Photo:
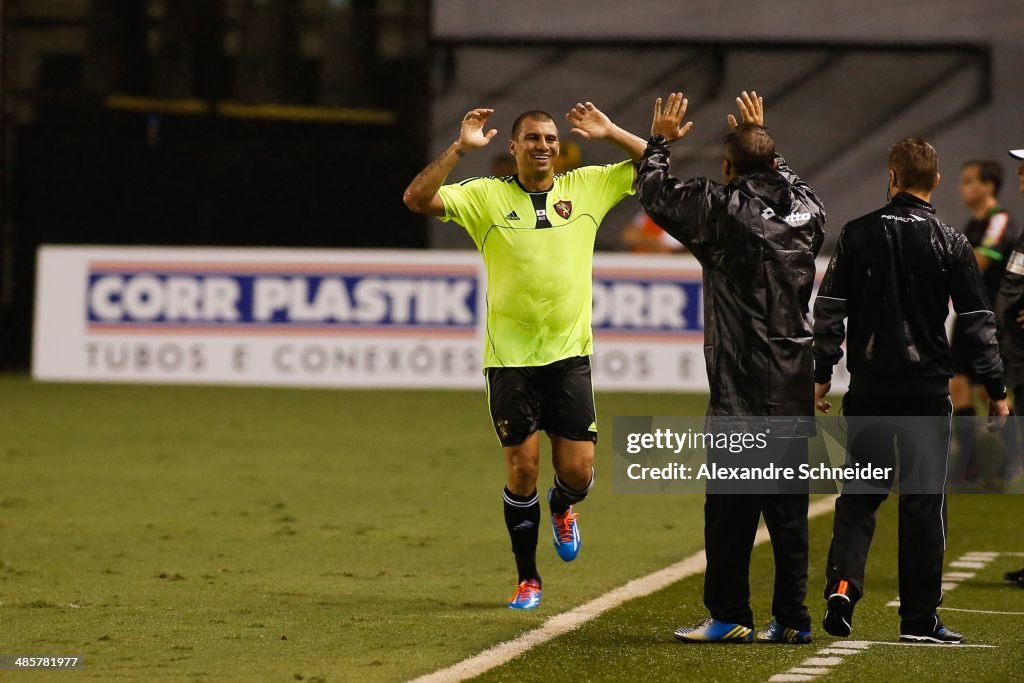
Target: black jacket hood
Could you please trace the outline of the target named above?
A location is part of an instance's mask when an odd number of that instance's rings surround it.
[[[789,183],[783,175],[777,170],[766,170],[736,177],[728,187],[734,187],[750,197],[759,199],[778,213],[787,212],[796,202],[795,196]]]

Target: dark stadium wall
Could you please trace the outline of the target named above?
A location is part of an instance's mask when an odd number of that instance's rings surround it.
[[[718,176],[718,140],[736,90],[756,86],[766,95],[769,123],[789,161],[817,187],[829,212],[827,251],[842,224],[882,203],[888,146],[911,135],[928,137],[938,147],[944,179],[933,199],[941,216],[957,227],[968,218],[956,189],[960,163],[969,158],[990,157],[1002,161],[1008,174],[1013,170],[1004,150],[1024,144],[1024,93],[1017,73],[1024,57],[1024,4],[1009,0],[973,4],[952,0],[906,2],[785,0],[740,4],[706,1],[675,3],[640,0],[626,8],[612,0],[589,2],[586,11],[530,0],[481,16],[463,0],[440,0],[434,4],[434,151],[447,142],[460,111],[468,105],[496,107],[499,126],[519,108],[564,108],[582,97],[593,99],[618,121],[641,135],[649,128],[649,102],[658,93],[684,87],[691,94],[691,112],[697,125],[691,137],[678,144],[674,167],[678,174]],[[433,246],[472,246],[448,225],[432,226]],[[611,216],[599,235],[599,247],[615,248],[615,233],[630,213]],[[615,151],[592,143],[583,145],[585,162],[611,161]],[[1024,200],[1008,186],[1002,199],[1010,209],[1024,214]],[[456,171],[470,175],[486,172],[490,158],[479,158]]]
[[[406,181],[426,163],[428,97],[426,60],[429,14],[427,0],[322,2],[223,0],[142,1],[138,2],[53,0],[46,3],[4,2],[2,18],[4,117],[3,237],[0,247],[0,370],[27,367],[32,314],[35,251],[42,243],[331,247],[426,247],[423,221],[407,213],[400,200]]]
[[[932,43],[953,41],[1018,42],[1024,25],[1024,11],[1017,0],[987,0],[983,2],[964,2],[960,0],[906,0],[897,4],[887,0],[778,0],[738,3],[715,0],[687,0],[683,2],[665,2],[661,0],[635,0],[626,5],[616,0],[590,0],[582,12],[578,6],[538,0],[524,0],[485,13],[476,11],[474,0],[438,0],[434,1],[433,36],[442,39],[486,38],[491,39],[524,38],[561,40],[566,38],[657,40],[692,39],[727,41],[759,41]]]

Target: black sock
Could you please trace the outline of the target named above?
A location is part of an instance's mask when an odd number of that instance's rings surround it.
[[[959,408],[954,410],[954,417],[959,419],[954,419],[954,437],[956,441],[960,455],[961,462],[966,464],[971,460],[973,452],[976,433],[976,413],[974,407]]]
[[[554,484],[549,501],[550,509],[553,514],[563,514],[568,510],[570,506],[583,501],[587,496],[594,482],[595,474],[592,469],[591,478],[584,490],[578,491],[570,488],[563,483],[556,474],[554,480]]]
[[[504,503],[504,517],[511,541],[520,582],[529,579],[536,579],[539,584],[541,580],[536,565],[536,551],[538,540],[540,513],[539,498],[536,491],[528,496],[519,496],[509,491],[506,486],[503,493]]]

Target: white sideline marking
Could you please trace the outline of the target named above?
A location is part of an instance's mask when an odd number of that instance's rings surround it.
[[[908,642],[872,641],[872,645],[885,645],[905,647],[920,647],[944,649],[976,648],[983,649],[995,649],[997,646],[981,644],[967,644],[963,643],[957,644],[945,644],[917,642],[914,643]]]
[[[981,610],[975,609],[940,607],[944,611],[964,612],[973,613],[1001,615],[1007,615],[1024,616],[1024,612],[1002,611]]]
[[[844,657],[856,654],[865,650],[871,645],[891,645],[909,647],[953,648],[978,648],[991,649],[995,647],[991,645],[963,644],[949,645],[926,643],[915,643],[880,641],[847,641],[843,643],[836,642],[818,651],[817,655],[828,654],[841,654],[845,656],[837,657],[814,657],[807,659],[783,673],[773,675],[768,679],[770,683],[789,681],[810,680],[818,676],[827,674],[844,661]]]
[[[955,560],[948,563],[949,567],[961,569],[982,569],[1001,555],[1009,555],[1013,553],[1001,553],[997,551],[968,551]],[[977,572],[951,571],[943,573],[941,588],[943,593],[953,590],[963,581],[975,577]],[[900,599],[898,597],[886,603],[886,607],[900,607]]]
[[[800,666],[835,666],[843,662],[843,657],[829,657],[812,657],[805,660],[800,663]]]
[[[625,602],[650,595],[683,579],[703,572],[706,567],[705,551],[701,550],[679,562],[645,576],[635,579],[567,612],[552,616],[540,626],[511,640],[500,643],[482,652],[450,666],[415,679],[410,683],[446,683],[465,680],[478,676],[507,662],[535,647],[572,630]],[[808,511],[809,519],[834,510],[835,495],[810,503]],[[754,546],[762,544],[769,540],[767,529],[762,524],[755,537]]]

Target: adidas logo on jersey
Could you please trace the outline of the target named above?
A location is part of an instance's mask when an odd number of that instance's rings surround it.
[[[506,215],[505,218],[507,220],[520,220],[519,216],[517,215],[516,211],[513,210],[513,211]]]

